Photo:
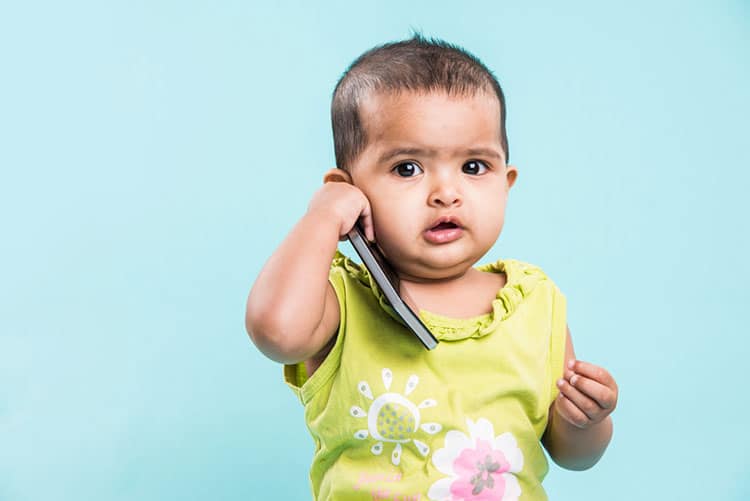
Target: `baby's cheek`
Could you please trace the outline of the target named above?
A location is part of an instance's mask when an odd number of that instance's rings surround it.
[[[402,243],[399,240],[398,232],[391,226],[375,225],[376,242],[382,250],[386,257],[390,259],[398,259],[403,251]]]
[[[375,225],[375,229],[376,241],[387,258],[393,262],[401,262],[409,260],[411,255],[416,252],[418,235],[412,235],[416,231],[407,225],[400,224],[397,217],[395,221],[390,221],[386,224],[380,223]]]
[[[482,221],[483,229],[488,238],[495,240],[500,234],[504,225],[504,214],[498,209],[495,213],[495,217],[490,218],[486,218]]]

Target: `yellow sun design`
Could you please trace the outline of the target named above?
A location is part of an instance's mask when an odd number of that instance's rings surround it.
[[[358,439],[365,440],[370,436],[377,442],[370,449],[374,455],[380,455],[383,451],[385,442],[391,442],[396,444],[391,455],[391,461],[395,466],[400,463],[402,448],[402,444],[413,442],[421,456],[427,456],[430,449],[426,444],[411,437],[420,430],[431,435],[437,433],[442,429],[442,425],[432,422],[420,424],[421,419],[420,410],[436,406],[437,402],[433,399],[427,399],[416,405],[406,398],[417,386],[419,381],[418,376],[413,374],[409,376],[403,394],[390,392],[393,376],[391,369],[385,368],[382,371],[382,379],[386,392],[374,398],[369,384],[365,381],[359,382],[357,386],[360,393],[366,398],[372,401],[367,411],[356,405],[351,407],[350,414],[356,418],[367,418],[367,429],[360,429],[353,436]]]

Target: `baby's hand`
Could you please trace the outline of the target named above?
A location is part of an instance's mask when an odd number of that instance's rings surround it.
[[[358,219],[361,219],[365,236],[369,241],[374,241],[374,231],[369,201],[361,190],[355,186],[346,182],[335,182],[331,181],[324,184],[313,196],[308,207],[308,214],[317,214],[325,221],[332,221],[338,226],[339,240],[345,240],[347,233],[351,231]]]
[[[618,396],[618,387],[613,377],[604,369],[593,364],[581,361],[570,360],[565,371],[566,377],[557,381],[560,392],[554,406],[560,416],[573,425],[579,428],[587,428],[604,420],[616,407]]]

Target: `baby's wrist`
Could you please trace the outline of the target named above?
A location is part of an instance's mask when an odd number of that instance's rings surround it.
[[[310,208],[305,214],[302,219],[303,224],[309,228],[317,235],[330,238],[337,241],[342,233],[343,222],[341,217],[333,210],[322,208]]]

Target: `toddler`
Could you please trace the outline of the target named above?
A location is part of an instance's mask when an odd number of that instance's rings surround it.
[[[519,173],[509,162],[504,95],[495,77],[477,58],[455,45],[417,35],[411,39],[374,48],[356,59],[339,81],[333,94],[332,117],[337,168],[327,171],[306,212],[259,273],[248,298],[245,326],[261,352],[284,365],[284,378],[301,400],[315,447],[310,476],[314,499],[463,500],[546,500],[542,481],[548,470],[544,449],[560,467],[577,470],[589,468],[599,460],[610,440],[618,389],[607,370],[576,359],[567,325],[565,297],[539,267],[507,258],[474,267],[495,243],[503,227],[508,194]],[[424,323],[440,342],[429,352],[401,322],[365,268],[339,253],[337,245],[358,221],[390,262]]]

